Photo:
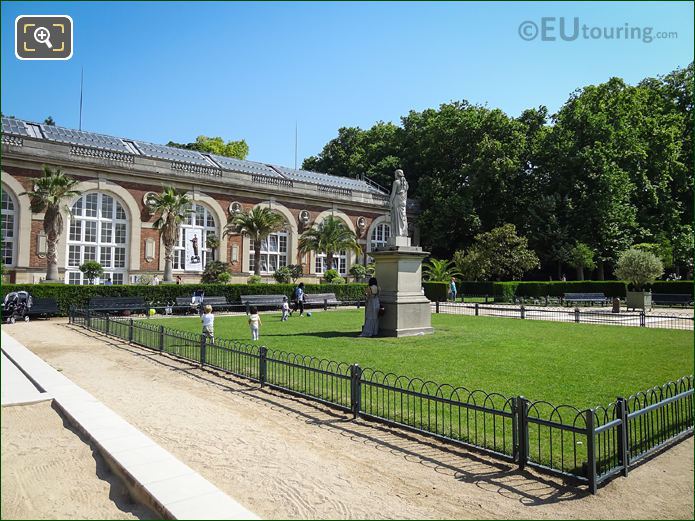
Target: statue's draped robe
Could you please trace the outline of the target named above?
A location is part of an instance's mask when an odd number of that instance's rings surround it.
[[[406,207],[408,184],[404,178],[399,178],[394,181],[391,194],[390,201],[391,206],[390,210],[391,232],[391,236],[408,236],[408,229],[406,211]]]

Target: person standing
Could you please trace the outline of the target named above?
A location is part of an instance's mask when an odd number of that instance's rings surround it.
[[[456,280],[453,276],[450,281],[449,290],[449,295],[450,299],[454,302],[456,301],[457,291]]]
[[[212,305],[206,305],[204,309],[204,313],[201,318],[203,327],[202,334],[205,338],[207,342],[214,342],[214,316],[212,312]]]
[[[377,279],[373,277],[369,279],[368,286],[365,292],[366,301],[365,310],[365,322],[360,337],[373,337],[378,335],[378,324],[380,307],[379,290]]]
[[[296,312],[299,308],[299,315],[303,317],[304,307],[304,284],[302,281],[295,289],[293,293],[293,309],[290,313],[290,317],[293,312]]]
[[[290,309],[287,297],[285,296],[283,297],[282,310],[282,321],[287,321],[289,315]]]
[[[179,285],[181,284],[182,280],[182,279],[180,275],[177,275],[176,278],[176,284]]]
[[[259,339],[259,332],[262,322],[256,306],[251,307],[248,322],[252,335],[252,340],[255,341]]]

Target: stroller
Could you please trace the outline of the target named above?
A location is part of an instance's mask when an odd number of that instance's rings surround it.
[[[203,308],[204,294],[204,290],[195,290],[191,299],[191,312],[198,312],[201,316],[203,313]]]
[[[33,304],[33,300],[30,294],[26,291],[19,291],[17,292],[11,292],[6,295],[3,305],[3,316],[8,323],[14,324],[18,318],[28,322],[29,320],[29,312]]]

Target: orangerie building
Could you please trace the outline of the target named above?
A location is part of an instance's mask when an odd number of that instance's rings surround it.
[[[245,282],[254,269],[254,253],[248,237],[237,234],[224,236],[222,232],[230,215],[259,206],[270,207],[285,217],[286,227],[262,243],[261,272],[269,281],[278,267],[290,264],[303,264],[306,281],[319,279],[325,270],[325,254],[313,252],[303,255],[298,252],[298,238],[304,230],[330,215],[340,218],[358,237],[364,253],[359,256],[349,252],[340,252],[337,262],[340,273],[345,276],[354,263],[367,263],[369,252],[385,243],[390,235],[387,191],[366,179],[351,179],[205,153],[2,117],[2,257],[10,282],[25,283],[40,282],[46,275],[46,240],[43,230],[43,215],[31,213],[28,196],[21,194],[32,189],[34,179],[43,175],[43,166],[58,167],[78,181],[79,195],[69,201],[64,215],[65,228],[58,245],[58,268],[65,283],[78,284],[86,283],[78,267],[87,260],[98,260],[114,284],[136,283],[144,275],[162,274],[164,267],[163,249],[157,230],[153,229],[154,217],[145,203],[150,192],[159,193],[166,184],[187,191],[193,202],[192,212],[182,227],[174,256],[174,275],[180,275],[185,283],[200,281],[201,267],[186,266],[184,239],[186,229],[196,229],[202,238],[214,234],[220,241],[218,249],[201,248],[202,265],[213,259],[229,263],[233,282]],[[418,243],[417,229],[411,231],[414,245]]]

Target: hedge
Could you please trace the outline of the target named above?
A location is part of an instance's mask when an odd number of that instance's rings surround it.
[[[86,306],[92,297],[118,297],[141,296],[146,302],[161,305],[173,301],[178,297],[191,297],[195,289],[201,289],[209,296],[225,296],[230,303],[240,302],[240,296],[248,294],[283,294],[291,298],[295,284],[258,284],[254,285],[244,284],[161,284],[157,286],[143,285],[115,285],[111,286],[99,285],[73,285],[58,283],[54,284],[42,283],[40,284],[5,284],[1,286],[3,299],[7,293],[14,291],[28,291],[34,298],[51,298],[55,299],[62,314],[67,315],[70,306]],[[318,293],[334,293],[339,301],[353,301],[363,299],[366,284],[352,283],[348,284],[305,284],[305,292],[309,294]]]
[[[445,282],[423,282],[422,285],[424,289],[425,295],[430,301],[446,301],[448,296],[449,283]]]

